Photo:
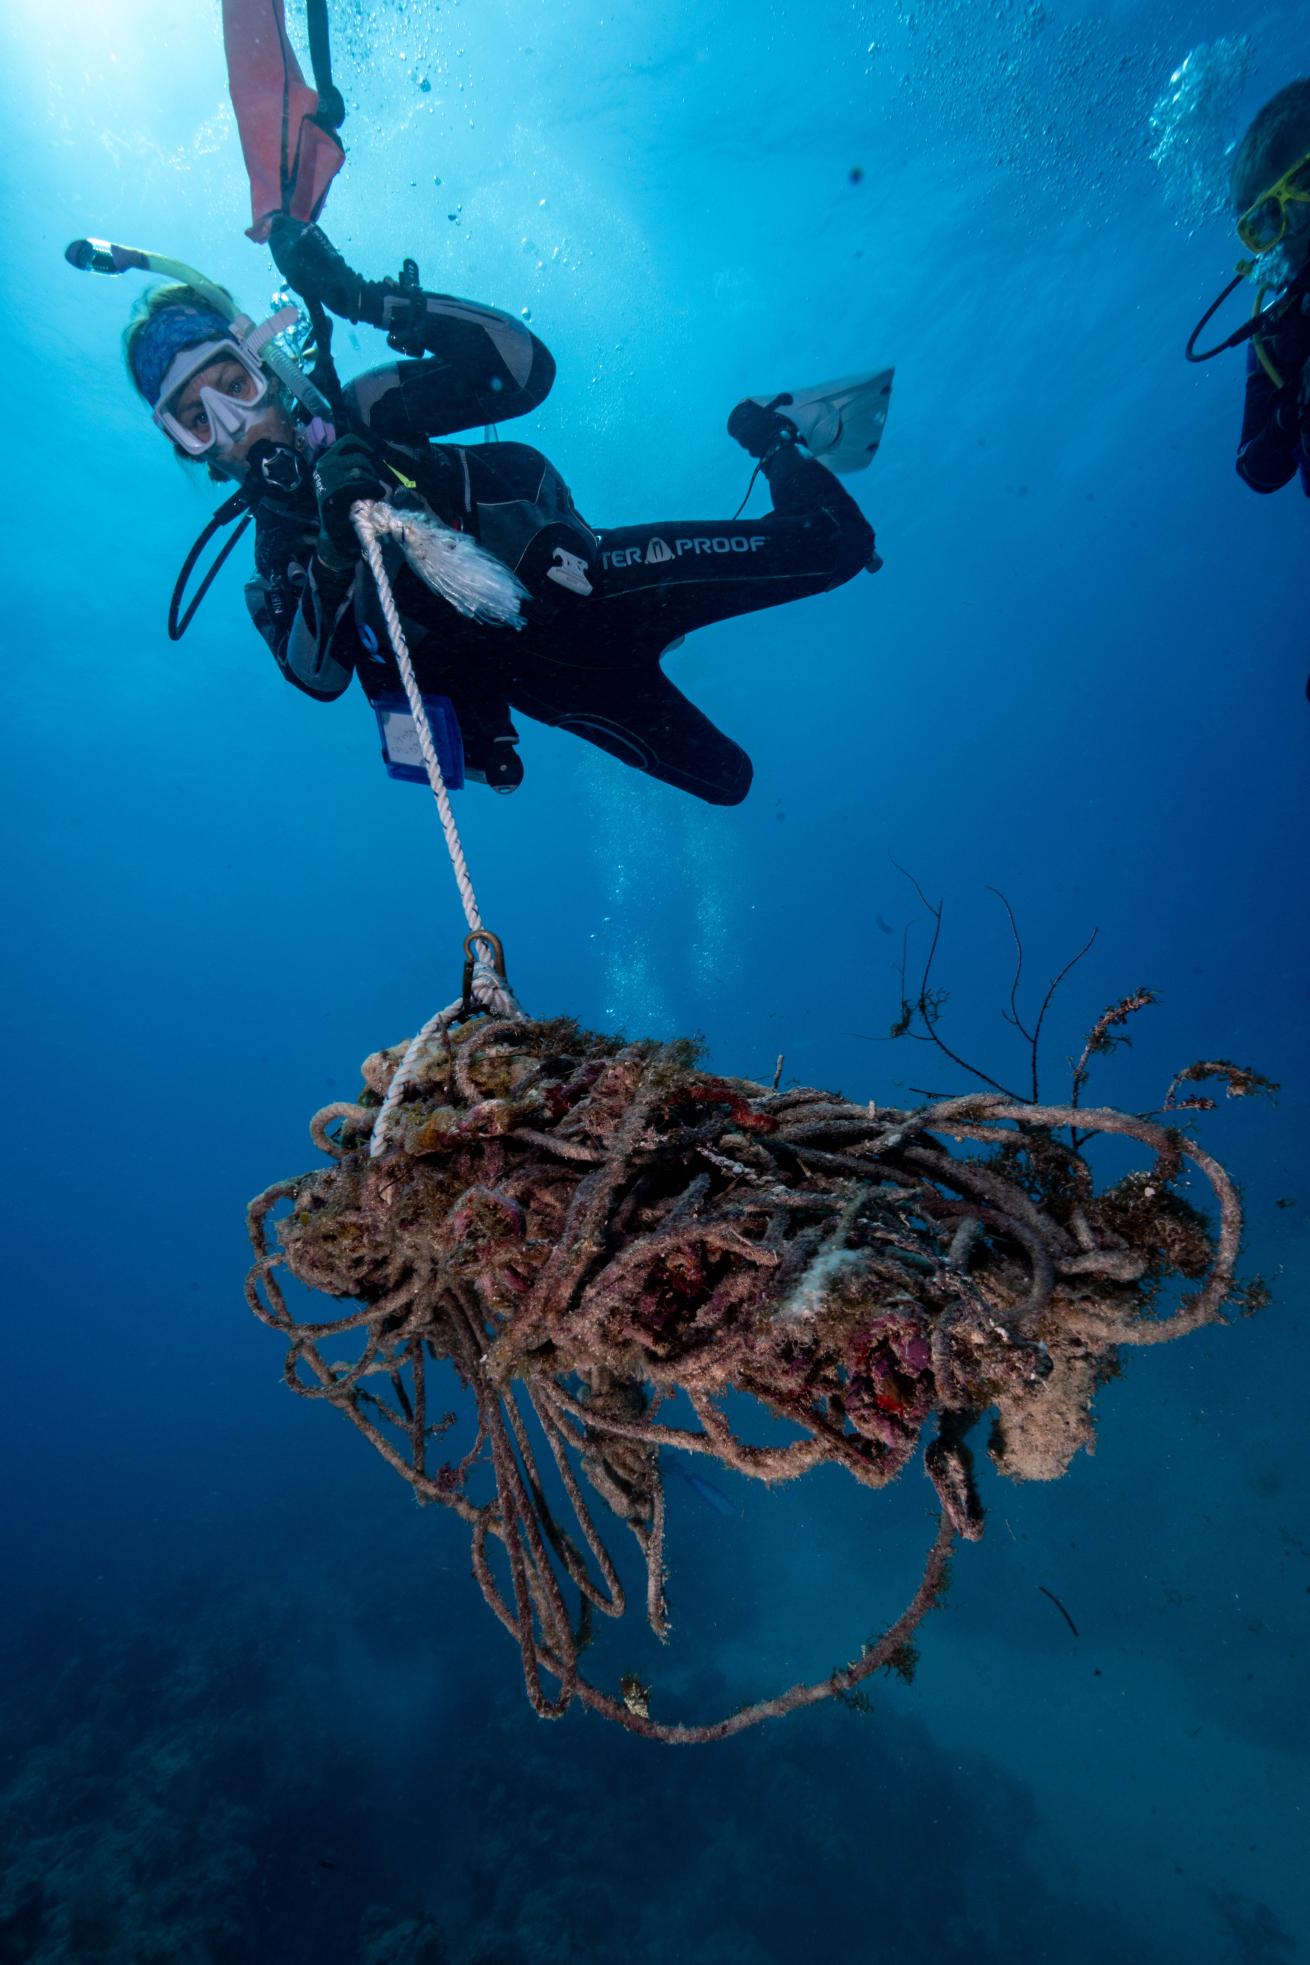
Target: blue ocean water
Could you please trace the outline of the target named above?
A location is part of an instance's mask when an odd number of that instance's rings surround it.
[[[703,1033],[715,1067],[904,1102],[925,1058],[893,1042],[902,925],[924,926],[898,861],[946,905],[940,965],[952,1043],[993,1071],[1017,1070],[1004,890],[1041,984],[1099,927],[1057,1002],[1045,1067],[1054,1092],[1094,1015],[1139,982],[1161,994],[1096,1080],[1101,1100],[1144,1110],[1191,1058],[1236,1057],[1282,1082],[1278,1101],[1223,1103],[1202,1134],[1243,1184],[1249,1273],[1273,1288],[1266,1312],[1133,1357],[1099,1402],[1099,1449],[1048,1487],[983,1478],[989,1533],[960,1556],[912,1685],[878,1679],[869,1714],[828,1706],[694,1753],[633,1740],[577,1710],[549,1726],[528,1711],[513,1650],[480,1601],[459,1524],[415,1505],[346,1425],[280,1384],[281,1348],[243,1305],[246,1199],[314,1161],[305,1121],[456,990],[462,925],[427,793],[388,781],[359,695],[322,707],[286,687],[250,626],[230,569],[179,648],[163,632],[172,577],[215,497],[172,459],[126,384],[117,349],[132,284],[74,275],[61,251],[80,232],[147,244],[199,265],[261,309],[274,276],[253,245],[215,7],[123,0],[39,10],[10,0],[2,333],[8,379],[5,1003],[15,1101],[7,1143],[0,1959],[758,1965],[836,1950],[850,1960],[1291,1961],[1307,1954],[1305,1625],[1310,1577],[1303,1422],[1310,1270],[1306,507],[1297,489],[1258,500],[1233,475],[1242,358],[1188,368],[1181,344],[1236,255],[1222,207],[1226,148],[1262,100],[1310,64],[1302,9],[1045,0],[614,7],[571,0],[382,0],[333,10],[350,158],[326,213],[333,238],[374,277],[413,253],[428,285],[529,313],[560,365],[554,393],[518,434],[556,459],[593,524],[735,510],[750,469],[723,429],[739,396],[895,361],[897,387],[882,455],[853,486],[877,528],[885,570],[823,598],[706,631],[669,658],[670,673],[755,759],[755,790],[738,810],[706,809],[549,730],[524,724],[524,788],[457,801],[487,920],[503,932],[524,1004],[630,1034]],[[607,1642],[608,1669],[658,1672],[680,1710],[714,1712],[833,1667],[900,1608],[916,1578],[932,1494],[916,1469],[882,1497],[829,1474],[768,1493],[723,1476],[730,1515],[670,1484],[671,1647]],[[380,336],[339,334],[348,371],[382,358]]]

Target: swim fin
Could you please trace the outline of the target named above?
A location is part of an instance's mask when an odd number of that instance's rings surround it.
[[[838,379],[789,392],[758,395],[748,399],[767,409],[773,409],[794,424],[808,451],[836,473],[851,473],[869,466],[880,444],[888,410],[894,372],[893,368]]]

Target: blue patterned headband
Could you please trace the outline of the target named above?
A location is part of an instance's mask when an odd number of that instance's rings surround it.
[[[183,350],[216,339],[235,339],[230,322],[213,310],[180,304],[163,308],[148,320],[135,339],[131,353],[132,372],[139,391],[152,408],[157,407],[164,380],[177,354]]]

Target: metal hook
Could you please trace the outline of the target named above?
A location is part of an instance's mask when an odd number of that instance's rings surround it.
[[[505,959],[502,942],[496,934],[481,927],[464,938],[465,959],[462,982],[462,993],[459,1016],[463,1019],[479,1013],[479,1007],[472,998],[472,987],[477,963],[476,946],[479,942],[489,945],[492,951],[492,967],[495,974],[503,983],[506,979]]]

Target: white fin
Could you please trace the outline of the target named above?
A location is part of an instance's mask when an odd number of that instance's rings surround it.
[[[838,473],[851,473],[869,466],[880,445],[890,400],[894,370],[888,368],[789,391],[776,391],[751,397],[752,401],[771,408],[794,423],[805,446],[829,468]]]

